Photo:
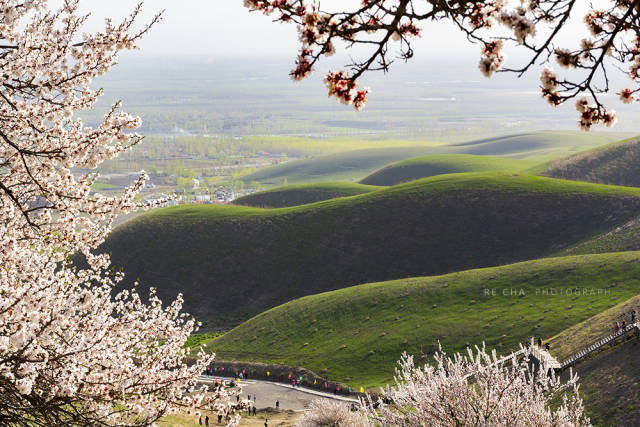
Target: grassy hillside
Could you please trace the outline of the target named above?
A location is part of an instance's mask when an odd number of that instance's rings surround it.
[[[543,259],[499,267],[466,271],[443,276],[407,279],[362,285],[306,297],[285,304],[260,314],[213,341],[209,347],[223,359],[286,363],[302,366],[354,386],[383,384],[392,380],[395,362],[404,350],[422,360],[436,350],[439,341],[447,352],[463,350],[467,344],[480,344],[484,341],[490,347],[505,351],[516,348],[531,335],[553,335],[608,308],[619,301],[640,293],[640,252],[623,253]],[[566,295],[576,289],[594,289],[595,295]],[[559,295],[550,295],[551,287]]]
[[[500,171],[509,171],[518,172],[532,167],[538,162],[497,157],[456,154],[437,155],[425,156],[404,160],[387,165],[364,178],[359,182],[369,185],[390,186],[422,178],[438,175],[454,173]]]
[[[344,181],[356,181],[390,162],[423,155],[443,152],[441,147],[395,147],[393,148],[382,148],[358,150],[326,155],[299,160],[261,169],[241,178],[246,182],[257,181],[266,187],[280,186],[286,184],[297,184],[317,182]]]
[[[551,161],[543,175],[553,177],[574,180],[636,187],[640,186],[640,138],[636,137],[623,141],[579,153],[569,157]]]
[[[640,217],[635,217],[614,229],[588,239],[560,252],[559,255],[574,255],[592,253],[600,253],[639,250],[640,250]]]
[[[267,188],[291,184],[337,181],[357,181],[390,163],[420,156],[439,154],[467,154],[521,158],[526,158],[538,161],[549,160],[575,152],[592,148],[617,140],[620,135],[610,133],[559,132],[533,132],[529,133],[503,136],[449,145],[410,146],[402,147],[397,146],[372,149],[363,149],[320,156],[286,163],[262,169],[242,178],[246,183],[257,181]]]
[[[627,425],[640,425],[640,385],[637,380],[640,375],[640,363],[637,358],[639,340],[631,337],[631,340],[623,343],[618,342],[614,348],[607,346],[576,365],[572,368],[580,377],[580,392],[585,402],[586,411],[595,426]],[[610,286],[610,298],[616,302],[623,301],[616,305],[566,329],[553,337],[550,341],[552,354],[562,360],[613,331],[614,322],[624,320],[629,323],[631,309],[635,308],[637,312],[640,305],[640,295],[625,300],[626,291],[621,291],[619,286],[626,287],[626,284],[613,281]]]
[[[640,350],[640,342],[636,339],[632,339],[583,362],[575,366],[575,371],[580,378],[580,393],[584,400],[586,413],[590,416],[592,424],[597,427],[620,426],[635,426],[640,425],[640,383],[638,379],[640,375],[640,362],[637,355]]]
[[[267,191],[256,193],[236,199],[233,203],[240,206],[247,206],[267,208],[277,208],[295,206],[342,197],[351,196],[368,193],[379,189],[379,187],[353,183],[321,183],[317,184],[305,184],[280,187]]]
[[[101,249],[112,253],[113,264],[124,269],[129,284],[138,277],[145,286],[157,286],[160,297],[173,298],[179,292],[185,293],[185,308],[204,322],[206,329],[237,324],[267,309],[298,297],[363,283],[437,274],[539,258],[615,227],[640,214],[640,189],[572,182],[531,176],[492,173],[488,174],[458,174],[433,177],[365,194],[296,207],[273,210],[233,206],[197,205],[178,206],[150,211],[119,227],[108,238]]]
[[[614,331],[614,324],[617,320],[621,325],[622,321],[631,322],[631,310],[635,308],[637,313],[640,305],[640,295],[636,295],[600,313],[563,331],[549,340],[551,347],[550,351],[553,356],[562,361],[601,338],[610,334]],[[621,300],[620,296],[617,291],[617,283],[614,282],[610,288],[612,299],[617,302]]]
[[[461,153],[490,156],[505,156],[517,158],[542,158],[549,159],[575,152],[592,148],[615,141],[620,138],[618,134],[576,132],[570,131],[557,131],[555,132],[533,132],[489,138],[451,145],[450,147],[455,148]]]

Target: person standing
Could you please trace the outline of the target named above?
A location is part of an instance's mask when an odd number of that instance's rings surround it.
[[[203,420],[201,415],[200,414],[199,421],[199,425],[203,425]]]
[[[620,329],[620,326],[618,321],[616,321],[614,327],[614,333],[618,333]]]
[[[222,414],[220,413],[218,413],[218,424],[221,424],[222,420]]]
[[[265,419],[265,421],[264,426],[267,427],[268,427],[268,419]]]
[[[542,348],[542,339],[540,336],[538,339],[538,347]]]
[[[631,312],[631,324],[636,323],[636,313],[635,309],[632,309]]]
[[[207,415],[205,418],[205,426],[208,427],[209,425],[209,418]]]
[[[279,400],[276,400],[276,410],[279,410],[280,403]]]
[[[253,398],[255,404],[256,401],[256,394],[254,392]]]
[[[256,413],[257,409],[255,405],[253,405],[253,415],[256,416]]]

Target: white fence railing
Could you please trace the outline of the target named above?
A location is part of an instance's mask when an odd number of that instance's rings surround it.
[[[600,339],[577,352],[561,363],[560,369],[564,369],[572,365],[608,344],[622,337],[635,330],[640,332],[640,326],[636,321],[636,323],[628,325],[618,331]]]

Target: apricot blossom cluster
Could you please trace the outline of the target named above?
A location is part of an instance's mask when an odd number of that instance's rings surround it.
[[[91,127],[74,117],[75,112],[92,108],[103,91],[91,89],[91,80],[109,71],[121,50],[137,49],[137,43],[161,17],[158,13],[143,27],[134,29],[141,5],[119,23],[107,19],[103,32],[80,33],[87,17],[78,13],[79,0],[67,0],[53,11],[46,0],[0,0],[0,418],[4,425],[150,425],[166,414],[184,409],[194,411],[203,406],[223,412],[229,409],[229,395],[224,389],[206,397],[203,393],[185,393],[186,388],[195,391],[195,379],[214,356],[201,353],[195,363],[186,365],[184,344],[189,335],[199,327],[194,319],[181,312],[182,297],[164,307],[153,291],[145,304],[135,289],[115,294],[114,289],[123,276],[109,270],[109,257],[90,252],[104,240],[116,215],[149,206],[134,201],[146,178],[144,174],[118,198],[92,193],[91,186],[98,176],[92,170],[104,160],[113,158],[142,140],[134,131],[140,124],[140,119],[123,112],[117,103],[108,111],[98,125]],[[87,267],[72,265],[69,257],[80,252],[86,256]]]
[[[351,412],[343,405],[317,401],[308,413],[303,416],[300,425],[304,427],[317,427],[327,425],[396,427],[472,425],[493,426],[535,426],[546,427],[564,426],[583,427],[590,426],[590,420],[584,413],[584,407],[578,392],[577,377],[571,372],[566,382],[562,382],[543,364],[536,370],[530,365],[528,350],[524,352],[519,361],[514,355],[503,359],[498,358],[495,351],[490,353],[484,347],[474,350],[468,349],[467,355],[455,354],[452,358],[440,349],[434,356],[434,363],[419,367],[415,365],[412,356],[403,354],[396,370],[396,384],[382,389],[378,398],[364,397],[355,412]]]
[[[412,39],[421,35],[427,22],[449,21],[465,35],[467,39],[482,46],[479,69],[487,78],[496,72],[512,72],[520,76],[536,66],[548,64],[553,58],[561,67],[574,70],[568,78],[556,78],[553,87],[542,85],[542,95],[550,104],[557,106],[571,99],[586,96],[590,97],[597,111],[595,123],[609,124],[615,122],[601,101],[601,95],[610,91],[609,70],[613,68],[623,69],[635,83],[640,75],[640,0],[605,0],[589,7],[586,13],[577,13],[578,0],[523,0],[519,1],[495,0],[468,1],[464,0],[445,1],[433,0],[365,0],[348,8],[333,10],[322,10],[318,0],[244,0],[245,7],[276,17],[276,21],[297,23],[302,46],[292,76],[296,81],[310,75],[322,57],[332,55],[341,44],[347,48],[360,46],[364,52],[362,59],[354,59],[342,73],[352,83],[346,86],[355,88],[360,78],[369,71],[387,71],[395,59],[408,60],[413,57]],[[586,34],[575,47],[561,46],[559,33],[573,20],[582,20]],[[506,67],[502,52],[507,45],[524,50],[529,55],[522,66]],[[618,92],[623,103],[632,102],[640,88],[623,88]],[[329,84],[330,95],[360,110],[365,103],[350,102],[343,98],[344,91],[333,91]],[[589,129],[585,121],[581,111],[580,124],[581,129]],[[333,79],[331,72],[324,81]],[[395,58],[390,54],[396,50]]]
[[[571,373],[567,382],[561,382],[544,364],[538,369],[531,368],[527,352],[520,361],[513,356],[504,360],[498,358],[495,352],[487,352],[483,346],[473,351],[469,348],[466,355],[455,354],[452,358],[440,350],[434,355],[435,362],[421,367],[415,366],[412,356],[403,355],[396,371],[396,385],[383,388],[379,402],[373,402],[368,398],[364,405],[371,425],[380,426],[471,425],[482,419],[479,425],[494,426],[590,426],[589,418],[583,414],[584,409],[576,384],[577,377]],[[565,390],[572,391],[569,397]],[[552,406],[554,399],[558,404]]]

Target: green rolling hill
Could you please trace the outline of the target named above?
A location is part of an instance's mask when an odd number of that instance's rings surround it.
[[[344,381],[355,387],[387,384],[392,381],[396,361],[404,350],[425,362],[441,344],[447,352],[462,351],[468,344],[479,345],[484,341],[488,347],[505,352],[515,349],[530,336],[552,336],[640,293],[640,252],[619,253],[542,259],[499,267],[465,271],[441,276],[406,279],[362,285],[300,298],[262,313],[212,341],[209,347],[223,360],[255,361],[303,366],[334,380]]]
[[[640,139],[638,137],[581,152],[571,156],[551,161],[542,175],[571,180],[627,186],[640,187]]]
[[[111,253],[114,266],[125,270],[128,285],[138,277],[145,286],[156,286],[162,299],[173,298],[179,292],[185,293],[185,309],[203,321],[206,330],[235,325],[267,309],[298,297],[363,283],[437,274],[539,258],[572,246],[592,236],[601,234],[640,215],[640,189],[572,182],[532,176],[498,173],[442,175],[352,197],[342,198],[296,207],[273,210],[233,206],[197,205],[178,206],[150,211],[118,227],[99,249]]]
[[[246,183],[257,181],[267,188],[276,187],[288,184],[299,184],[317,182],[346,181],[351,182],[358,181],[390,163],[421,156],[440,154],[466,154],[508,157],[544,161],[600,146],[620,139],[621,134],[612,133],[566,132],[534,132],[484,139],[449,145],[440,145],[372,148],[342,152],[293,161],[259,170],[241,178]],[[464,170],[470,172],[476,169]]]
[[[296,206],[342,197],[352,196],[367,193],[378,190],[379,187],[353,183],[319,183],[317,184],[304,184],[279,187],[271,190],[255,193],[236,199],[233,203],[234,205],[267,208],[276,208]]]
[[[614,133],[589,133],[573,131],[540,131],[494,137],[450,145],[449,147],[457,149],[459,153],[490,156],[498,156],[520,158],[543,158],[550,159],[603,145],[620,139],[622,135]]]
[[[433,155],[414,158],[392,163],[378,170],[361,180],[361,184],[385,186],[390,186],[423,178],[438,175],[455,173],[501,171],[521,172],[534,166],[539,162],[498,157],[457,154],[445,154],[441,155]]]
[[[390,162],[423,155],[442,152],[442,147],[396,147],[394,148],[364,149],[326,155],[288,162],[280,165],[268,167],[257,171],[241,178],[247,183],[254,181],[260,182],[265,187],[277,187],[286,184],[298,184],[318,182],[344,181],[351,182],[356,181]]]

